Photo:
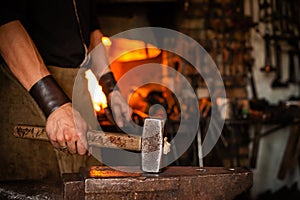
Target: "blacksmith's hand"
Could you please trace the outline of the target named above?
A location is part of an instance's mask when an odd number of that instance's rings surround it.
[[[49,139],[54,147],[58,149],[68,149],[69,152],[73,154],[77,153],[81,155],[85,154],[87,149],[87,145],[86,134],[88,129],[88,125],[85,120],[81,117],[80,113],[73,108],[71,103],[66,103],[60,107],[50,114],[47,120],[46,125],[46,131],[48,135]]]
[[[108,96],[108,101],[111,109],[113,113],[114,120],[117,124],[120,127],[124,127],[125,124],[131,120],[132,110],[127,103],[121,94],[119,90],[113,90]]]

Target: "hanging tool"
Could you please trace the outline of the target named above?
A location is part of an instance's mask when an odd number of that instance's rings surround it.
[[[291,49],[288,53],[289,61],[289,74],[288,83],[296,83],[295,65],[294,58],[294,51],[292,50]]]
[[[263,67],[262,66],[261,71],[268,73],[275,71],[274,65],[273,67],[272,65],[271,48],[271,40],[270,31],[268,27],[267,26],[265,33],[264,40],[265,38],[265,63]]]
[[[282,52],[281,47],[278,41],[278,39],[275,39],[275,44],[276,60],[276,74],[275,78],[272,83],[271,86],[273,88],[287,87],[289,85],[285,82],[282,82],[282,67],[281,65],[282,61],[281,56],[282,58]]]

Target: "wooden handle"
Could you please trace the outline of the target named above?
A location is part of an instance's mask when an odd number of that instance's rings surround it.
[[[107,132],[101,131],[91,130],[87,132],[87,138],[89,146],[109,148],[117,149],[121,149],[135,151],[141,151],[141,137],[137,136],[133,136],[123,133],[117,133]],[[46,141],[49,140],[46,132],[44,127],[34,126],[20,125],[18,125],[14,127],[14,135],[17,137],[22,138],[42,140]]]
[[[137,136],[132,136],[127,134],[121,133],[113,133],[109,132],[99,131],[92,130],[87,132],[88,143],[90,146],[101,147],[109,148],[120,149],[135,151],[141,151],[141,137]]]
[[[14,127],[14,136],[21,138],[33,139],[42,140],[46,141],[49,140],[45,129],[44,127],[35,126],[23,125],[18,125]]]

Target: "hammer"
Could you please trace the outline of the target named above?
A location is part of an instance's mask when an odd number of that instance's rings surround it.
[[[137,136],[129,135],[122,133],[116,133],[93,130],[87,131],[87,139],[89,146],[108,148],[119,149],[141,152],[142,160],[142,170],[145,172],[157,173],[160,171],[162,164],[162,155],[163,153],[167,154],[170,150],[169,149],[169,143],[163,138],[164,122],[162,119],[146,118],[144,121],[142,136]],[[45,128],[41,127],[17,125],[14,129],[14,135],[17,137],[32,139],[48,140]]]

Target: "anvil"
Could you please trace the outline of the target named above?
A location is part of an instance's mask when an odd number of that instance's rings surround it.
[[[124,171],[135,171],[132,169],[125,169],[131,167],[124,167],[123,171],[116,170],[110,168],[105,166],[96,166],[92,167],[81,168],[80,173],[63,174],[62,180],[63,182],[63,196],[65,200],[94,199],[100,200],[115,199],[140,199],[144,200],[153,199],[174,199],[178,200],[195,199],[206,199],[210,200],[218,199],[231,200],[239,195],[244,194],[249,191],[253,183],[253,175],[251,171],[243,168],[204,167],[180,166],[169,166],[159,173],[147,173],[143,172],[137,173],[129,173]]]

